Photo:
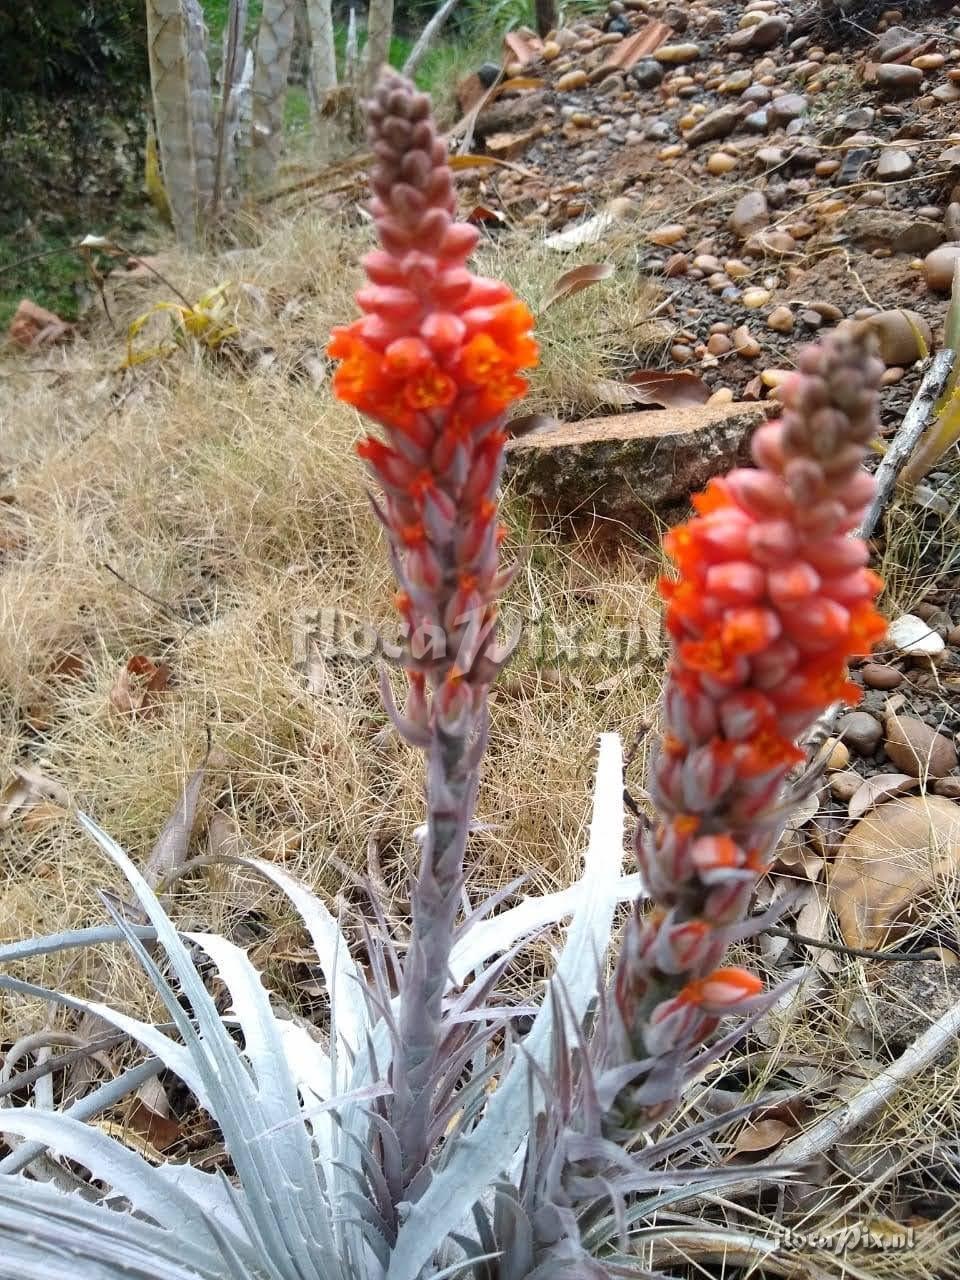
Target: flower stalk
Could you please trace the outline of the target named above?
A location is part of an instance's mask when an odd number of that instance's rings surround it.
[[[757,930],[745,922],[758,878],[768,870],[788,812],[787,775],[806,758],[798,742],[825,710],[837,701],[855,705],[861,690],[847,678],[848,658],[867,653],[887,628],[873,605],[882,583],[867,567],[868,548],[853,532],[875,489],[862,465],[865,448],[878,429],[877,392],[882,368],[863,329],[849,326],[801,355],[798,372],[782,390],[783,417],[758,429],[751,444],[755,468],[736,469],[694,498],[696,517],[668,533],[664,546],[678,573],[661,584],[672,651],[664,697],[664,730],[649,786],[658,819],[637,828],[634,851],[654,908],[644,916],[638,903],[629,918],[607,1010],[606,1044],[611,1066],[636,1062],[639,1070],[620,1091],[606,1121],[611,1135],[651,1123],[675,1104],[691,1054],[728,1014],[746,1013],[768,998],[757,975],[722,962],[728,945]]]
[[[430,1090],[442,1038],[442,1000],[462,887],[464,854],[486,734],[487,693],[503,661],[496,646],[497,601],[515,572],[499,563],[504,531],[498,520],[497,494],[503,465],[506,409],[527,389],[521,371],[537,362],[531,314],[504,283],[471,274],[465,264],[479,237],[476,228],[455,219],[456,201],[446,148],[431,117],[428,98],[395,72],[384,72],[366,109],[374,158],[371,207],[381,247],[363,258],[368,284],[356,295],[363,317],[333,332],[328,352],[340,362],[334,377],[334,392],[380,425],[383,434],[362,439],[358,449],[384,496],[373,506],[387,534],[399,590],[395,602],[405,624],[406,704],[400,711],[383,683],[386,707],[401,735],[427,753],[427,822],[420,867],[412,889],[412,934],[401,977],[398,1057],[393,1069],[394,1126],[400,1142],[407,1185],[426,1161],[431,1103]]]

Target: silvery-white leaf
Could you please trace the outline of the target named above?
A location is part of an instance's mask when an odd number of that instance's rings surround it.
[[[511,1166],[529,1128],[531,1094],[536,1105],[543,1095],[538,1083],[531,1083],[527,1056],[548,1072],[554,1003],[547,1000],[542,1007],[516,1061],[492,1097],[483,1118],[469,1134],[457,1140],[444,1168],[413,1206],[400,1229],[386,1280],[416,1280],[447,1236],[457,1229],[484,1191]],[[589,846],[572,925],[556,971],[566,993],[567,1014],[581,1020],[597,990],[599,967],[609,942],[615,907],[607,886],[621,875],[624,834],[622,752],[618,735],[601,735]]]

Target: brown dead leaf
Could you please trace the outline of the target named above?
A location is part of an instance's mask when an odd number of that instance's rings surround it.
[[[882,773],[866,778],[851,798],[848,805],[848,814],[851,819],[857,820],[883,800],[916,788],[921,784],[919,778],[899,773]]]
[[[739,1154],[766,1151],[770,1151],[778,1145],[791,1130],[791,1126],[782,1120],[774,1119],[762,1119],[744,1127],[733,1146],[733,1154]]]
[[[664,408],[677,408],[705,404],[711,393],[710,389],[698,375],[690,372],[666,370],[637,370],[626,379],[631,387],[642,396],[635,402],[654,405]]]
[[[828,900],[838,918],[845,943],[853,947],[876,949],[904,930],[911,910],[941,877],[960,868],[960,808],[941,796],[904,797],[882,805],[859,821],[845,836],[828,877]]]
[[[20,820],[26,822],[31,815],[34,820],[40,818],[42,826],[48,821],[59,819],[70,806],[71,801],[68,793],[59,783],[47,777],[39,770],[25,766],[13,766],[13,777],[0,794],[0,830],[11,824],[15,817],[19,816]]]
[[[505,214],[498,210],[491,209],[482,205],[477,205],[466,215],[466,221],[474,225],[502,227],[507,225],[508,220]]]
[[[527,77],[515,77],[501,82],[496,89],[497,96],[501,97],[511,92],[526,91],[543,88],[546,82],[540,77],[529,76]]]
[[[156,713],[160,706],[160,696],[168,685],[171,673],[170,667],[165,663],[156,664],[143,655],[134,655],[119,671],[108,696],[110,704],[121,715],[139,714],[144,717]]]
[[[175,809],[164,825],[147,859],[144,869],[144,875],[150,885],[154,888],[173,871],[182,865],[186,858],[189,844],[196,822],[198,802],[207,764],[206,759],[189,777]]]
[[[481,155],[472,153],[450,156],[448,161],[450,168],[455,171],[475,167],[494,167],[497,163],[496,157],[489,155]]]
[[[611,263],[584,264],[564,273],[557,279],[549,290],[541,305],[541,314],[546,312],[555,303],[575,295],[589,286],[612,276],[616,270]]]
[[[530,129],[519,132],[499,132],[488,135],[485,140],[486,149],[495,160],[509,160],[514,159],[521,155],[531,143],[541,136],[540,126],[536,126]]]
[[[163,1152],[175,1145],[181,1138],[181,1125],[171,1114],[168,1098],[162,1085],[154,1078],[146,1082],[129,1102],[126,1115],[126,1123],[135,1133],[157,1151]]]
[[[542,41],[534,34],[519,30],[506,33],[503,39],[504,61],[515,61],[524,66],[533,61],[541,54],[543,47]]]

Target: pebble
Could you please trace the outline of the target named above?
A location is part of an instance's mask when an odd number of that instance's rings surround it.
[[[847,803],[860,788],[864,780],[856,771],[849,769],[844,769],[833,774],[829,780],[829,787],[832,795],[841,802]]]
[[[658,153],[658,159],[664,161],[676,159],[684,153],[684,148],[682,144],[672,144],[661,149]]]
[[[960,101],[960,85],[953,83],[949,83],[936,87],[932,92],[932,98],[939,104],[952,104]]]
[[[719,356],[724,355],[731,351],[734,345],[730,337],[721,333],[714,333],[708,340],[706,345],[708,353],[714,356]]]
[[[659,246],[671,246],[686,238],[687,228],[681,224],[666,224],[649,232],[647,238],[650,242]]]
[[[733,93],[743,93],[751,87],[753,80],[753,69],[744,69],[736,71],[722,81],[718,87],[718,92],[722,94]]]
[[[957,767],[957,752],[951,740],[915,717],[903,716],[890,716],[887,723],[887,735],[884,746],[888,758],[902,771],[915,777],[941,778]]]
[[[922,345],[928,353],[934,343],[930,325],[922,316],[913,311],[898,309],[878,313],[869,317],[866,323],[878,339],[880,355],[886,365],[891,366],[911,365],[925,354]]]
[[[669,278],[672,278],[686,274],[690,265],[688,255],[681,253],[677,253],[668,258],[663,267],[663,275]]]
[[[721,405],[733,403],[735,397],[732,389],[727,387],[721,387],[711,394],[706,402],[709,405]]]
[[[744,290],[742,299],[743,305],[749,309],[754,310],[764,306],[770,301],[771,295],[769,290],[758,287],[751,287]]]
[[[898,149],[890,149],[883,152],[877,166],[876,175],[880,180],[887,181],[905,178],[912,172],[915,166],[913,157],[906,151]]]
[[[925,72],[940,69],[945,65],[946,59],[944,55],[937,53],[928,53],[919,55],[911,60],[910,65]]]
[[[763,370],[760,376],[762,384],[770,389],[775,389],[784,383],[791,375],[790,370],[768,368]]]
[[[720,176],[730,172],[737,167],[737,158],[723,151],[713,153],[708,159],[706,167],[709,173],[715,176]]]
[[[630,77],[638,89],[648,89],[658,87],[663,80],[665,72],[661,64],[653,59],[645,59],[638,62],[631,70]]]
[[[952,286],[955,266],[960,257],[960,242],[949,242],[929,252],[924,261],[924,272],[927,285],[930,289],[940,292],[949,292]]]
[[[757,111],[752,112],[743,118],[743,126],[754,133],[766,133],[769,122],[766,108]]]
[[[770,329],[783,334],[792,332],[795,321],[794,315],[789,307],[780,305],[771,311],[767,318],[767,324]]]
[[[902,672],[896,668],[882,663],[867,663],[861,668],[860,673],[864,683],[867,688],[878,690],[894,690],[903,683],[904,677]]]
[[[854,711],[841,716],[837,723],[837,729],[845,743],[857,754],[864,757],[872,756],[879,746],[883,735],[882,725],[873,715],[863,711]]]
[[[706,115],[685,135],[689,145],[694,146],[707,141],[715,141],[728,137],[738,125],[742,117],[742,110],[736,106],[726,106]]]
[[[894,63],[886,63],[877,67],[876,80],[878,88],[883,92],[891,94],[904,94],[913,93],[921,85],[923,78],[923,71],[915,67]]]
[[[924,620],[913,614],[904,614],[890,623],[886,638],[889,645],[901,653],[910,656],[932,658],[943,652],[945,645],[943,638]]]
[[[587,86],[588,82],[587,74],[582,68],[570,71],[559,77],[555,86],[558,92],[570,92]]]
[[[670,350],[671,357],[675,363],[683,365],[689,363],[694,357],[694,352],[692,348],[685,344],[674,344]]]
[[[673,45],[664,45],[655,52],[654,56],[657,61],[671,65],[685,64],[699,59],[701,52],[699,45],[692,43],[682,43]]]
[[[739,326],[733,332],[732,337],[735,349],[742,358],[751,360],[757,358],[761,353],[761,345],[753,336],[747,326]]]
[[[824,744],[824,749],[830,748],[826,764],[827,770],[834,772],[846,769],[850,762],[850,751],[846,743],[837,738],[830,738]],[[877,731],[881,730],[879,724],[877,724]]]
[[[796,94],[786,94],[779,97],[774,97],[766,109],[770,126],[775,128],[783,127],[803,114],[807,110],[808,100],[804,95]]]
[[[740,198],[734,208],[729,219],[730,230],[741,239],[745,240],[752,234],[767,224],[769,217],[769,210],[766,197],[762,191],[750,191]]]

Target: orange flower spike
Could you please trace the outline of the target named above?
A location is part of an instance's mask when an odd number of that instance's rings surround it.
[[[783,390],[783,420],[761,426],[753,442],[754,469],[737,469],[692,499],[697,515],[667,533],[663,547],[677,574],[661,585],[672,652],[663,702],[664,731],[648,788],[660,821],[636,831],[636,859],[649,896],[667,918],[644,918],[642,906],[630,917],[614,986],[612,1041],[628,1045],[635,1059],[691,1056],[722,1017],[755,1009],[765,996],[760,978],[736,967],[716,967],[729,943],[752,932],[747,917],[757,879],[767,871],[781,824],[790,771],[807,758],[799,742],[821,712],[838,699],[854,699],[857,690],[847,676],[847,661],[880,638],[885,626],[874,606],[880,580],[865,568],[868,550],[848,532],[871,497],[872,482],[856,465],[877,427],[877,390],[882,369],[862,328],[839,328],[821,347],[801,352],[798,375]],[[642,1071],[617,1101],[638,1124],[663,1113],[663,1070],[654,1070],[646,1111]],[[678,1068],[676,1094],[684,1077]]]

